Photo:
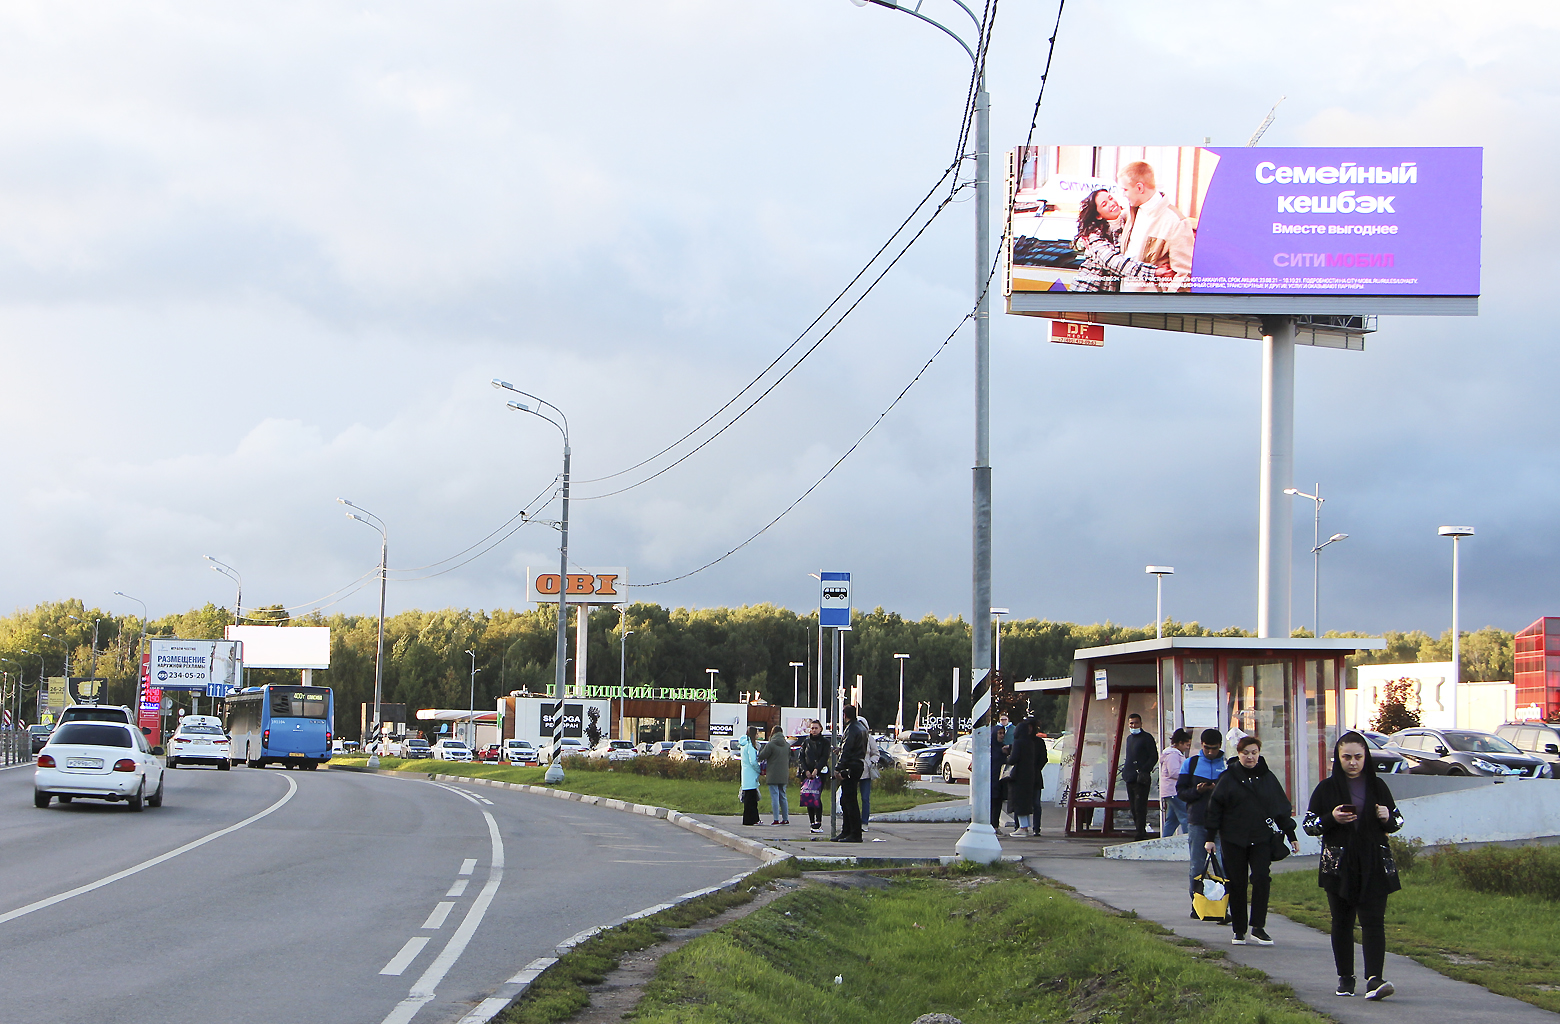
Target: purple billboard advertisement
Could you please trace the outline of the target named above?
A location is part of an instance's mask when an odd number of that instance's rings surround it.
[[[1165,296],[1242,296],[1473,297],[1479,295],[1482,153],[1478,148],[1266,148],[1056,146],[1015,150],[1010,154],[1008,187],[1012,219],[1008,242],[1008,293],[1116,293],[1110,308],[1165,308]],[[1081,296],[1067,301],[1067,308],[1084,308]]]

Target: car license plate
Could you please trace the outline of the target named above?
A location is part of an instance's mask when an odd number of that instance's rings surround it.
[[[81,758],[68,758],[66,761],[66,768],[101,768],[103,763],[101,759],[93,758]]]
[[[302,752],[292,752],[287,756],[296,757],[303,757],[306,755]]]

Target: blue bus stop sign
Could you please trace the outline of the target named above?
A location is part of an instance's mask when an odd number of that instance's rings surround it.
[[[820,626],[850,629],[852,604],[850,574],[848,572],[821,572]]]

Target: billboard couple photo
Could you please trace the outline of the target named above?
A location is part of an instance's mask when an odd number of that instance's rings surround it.
[[[1110,292],[1129,291],[1188,292],[1196,230],[1190,220],[1157,188],[1154,167],[1140,159],[1124,165],[1118,178],[1118,189],[1094,187],[1081,204],[1073,246],[1083,257],[1073,285],[1073,291]]]

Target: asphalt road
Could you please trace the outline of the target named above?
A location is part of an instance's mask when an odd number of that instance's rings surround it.
[[[533,960],[576,933],[728,878],[754,866],[751,859],[662,821],[523,793],[335,771],[181,769],[168,774],[165,806],[140,812],[91,800],[39,810],[32,806],[32,770],[0,770],[0,962],[5,964],[4,1020],[9,1024],[185,1024],[272,1024],[287,1020],[435,1024],[455,1021]]]

